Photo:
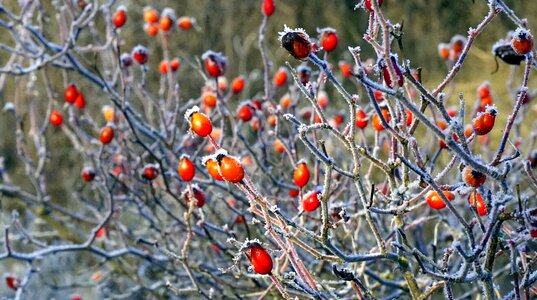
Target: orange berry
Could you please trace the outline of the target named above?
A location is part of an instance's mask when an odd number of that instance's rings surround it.
[[[154,23],[158,22],[159,18],[158,12],[156,10],[149,6],[148,6],[144,8],[143,15],[144,21],[148,23]]]

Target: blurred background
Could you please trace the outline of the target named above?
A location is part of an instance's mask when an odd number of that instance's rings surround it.
[[[153,95],[157,95],[160,81],[158,66],[162,58],[161,36],[151,37],[144,32],[143,7],[150,4],[159,11],[167,7],[174,9],[177,17],[190,16],[198,21],[194,30],[180,32],[176,27],[169,37],[170,56],[181,58],[182,65],[178,74],[183,99],[198,98],[204,83],[194,67],[203,52],[210,49],[223,53],[229,60],[226,76],[229,81],[240,74],[247,78],[247,86],[240,99],[255,98],[263,93],[261,69],[262,65],[257,43],[259,26],[262,18],[260,1],[220,0],[164,0],[158,1],[116,1],[115,6],[122,4],[128,8],[128,21],[120,31],[122,52],[129,52],[138,43],[150,49],[148,89]],[[407,1],[385,0],[382,7],[386,17],[393,23],[403,24],[403,39],[404,55],[395,44],[393,50],[411,61],[413,67],[421,67],[423,83],[431,90],[443,79],[449,67],[438,55],[437,44],[448,41],[456,34],[467,36],[468,28],[476,26],[487,13],[488,8],[484,0],[417,0]],[[361,46],[364,58],[373,57],[375,51],[362,39],[369,19],[366,10],[356,7],[359,1],[342,0],[334,1],[291,0],[287,1],[275,0],[276,12],[270,17],[266,32],[268,55],[274,63],[272,73],[288,61],[294,66],[300,64],[279,46],[278,33],[286,24],[290,27],[302,27],[313,37],[317,36],[317,28],[332,27],[338,32],[339,40],[337,49],[326,58],[336,69],[339,60],[352,61],[346,46]],[[505,37],[508,31],[516,29],[504,14],[499,14],[478,38],[456,80],[454,92],[448,102],[448,106],[458,104],[457,93],[463,92],[470,108],[476,100],[476,89],[485,79],[491,82],[495,103],[501,108],[497,123],[503,128],[505,120],[511,111],[513,100],[508,93],[506,83],[512,68],[499,60],[498,72],[491,48],[496,41]],[[52,127],[47,132],[49,143],[55,146],[51,164],[57,168],[48,168],[48,190],[53,198],[64,198],[81,182],[72,172],[78,173],[83,163],[74,155],[69,155],[72,147],[62,138],[56,138]],[[17,158],[15,146],[15,128],[12,116],[2,112],[0,119],[0,156],[5,159],[5,166],[13,181],[24,187],[31,186],[24,177],[23,165]],[[88,114],[98,114],[103,104],[108,103],[107,95],[76,73],[68,72],[68,80],[75,82],[86,94]],[[529,19],[529,29],[535,28],[534,23],[537,18],[537,0],[504,0],[518,16]],[[25,84],[32,76],[8,77],[0,94],[0,103],[2,107],[12,99],[15,86]],[[58,102],[63,103],[62,95],[66,80],[57,69],[48,68],[48,73],[54,85]],[[45,37],[57,43],[61,43],[57,35],[56,21],[52,21],[45,26]],[[52,2],[44,1],[42,11],[44,19],[56,20],[56,11]],[[100,66],[99,57],[92,54],[79,54],[82,61],[88,66]],[[9,34],[0,29],[0,43],[10,46],[15,45]],[[93,35],[86,30],[81,32],[81,44],[96,42]],[[14,207],[4,205],[0,200],[0,219],[6,218]],[[344,107],[335,92],[330,89],[331,105]],[[515,74],[514,86],[519,86],[522,69],[513,67]],[[19,9],[16,1],[3,1],[4,5],[15,12]],[[491,139],[491,147],[495,146],[501,133],[497,127]],[[357,88],[347,79],[342,79],[351,93],[358,93]],[[45,99],[46,95],[36,84],[33,95]],[[537,114],[531,108],[537,100],[532,100],[523,113]],[[5,52],[0,52],[0,66],[5,65],[8,57]],[[96,26],[105,29],[103,16],[99,15]],[[528,133],[531,129],[530,125],[523,125],[520,129]],[[532,80],[530,88],[535,89],[536,81]],[[65,270],[63,265],[57,268],[59,273]],[[71,263],[65,260],[65,267]]]

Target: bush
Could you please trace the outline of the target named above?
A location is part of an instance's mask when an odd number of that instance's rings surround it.
[[[531,116],[531,74],[536,65],[528,22],[501,0],[447,6],[442,18],[452,19],[456,12],[476,19],[466,36],[456,35],[429,50],[406,46],[405,24],[392,22],[383,11],[394,2],[361,1],[351,13],[367,21],[362,48],[346,42],[335,28],[320,28],[316,37],[273,21],[281,3],[265,0],[255,3],[255,15],[240,6],[232,22],[261,21],[258,32],[242,25],[243,39],[233,36],[232,49],[218,52],[225,40],[214,31],[206,31],[191,16],[180,16],[172,9],[144,8],[86,1],[0,6],[0,26],[3,33],[0,85],[3,92],[5,137],[0,164],[1,213],[5,226],[0,257],[5,282],[0,295],[16,299],[83,298],[313,298],[318,299],[375,298],[475,298],[478,294],[487,299],[535,298],[537,218],[535,203],[537,154]],[[501,79],[507,78],[508,100],[499,101],[486,63],[471,83],[473,96],[455,84],[483,31],[502,26],[493,22],[503,13],[513,30],[492,46],[492,54],[476,53],[489,59],[497,55]],[[437,56],[430,70],[415,64],[422,52]],[[433,71],[441,83],[424,82],[422,73]],[[304,14],[281,2],[283,14]],[[213,1],[207,6],[224,10],[227,5]],[[182,49],[204,48],[191,52],[177,48],[178,40],[187,45]],[[448,68],[443,74],[437,74],[441,60]],[[405,6],[419,9],[419,1]],[[279,27],[279,37],[268,26]]]

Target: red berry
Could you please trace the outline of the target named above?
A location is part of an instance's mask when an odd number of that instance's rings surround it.
[[[171,60],[170,65],[171,68],[174,72],[178,70],[180,66],[180,60],[177,58],[175,58]]]
[[[128,53],[123,53],[120,58],[121,67],[126,68],[132,65],[133,64],[133,60],[130,54]]]
[[[527,54],[531,51],[533,47],[534,39],[531,33],[526,29],[522,28],[518,28],[514,33],[511,41],[511,45],[514,51],[518,54],[523,55]]]
[[[149,6],[145,6],[143,12],[144,21],[148,23],[154,23],[158,21],[159,20],[159,16],[157,11],[153,8]]]
[[[356,118],[355,122],[357,127],[361,129],[364,129],[368,124],[369,119],[368,118],[366,114],[363,110],[359,109],[356,113]]]
[[[50,115],[49,120],[52,125],[58,126],[62,125],[63,119],[62,115],[57,111],[55,110],[53,111],[52,111]]]
[[[103,238],[101,237],[105,236],[106,232],[106,228],[105,227],[101,227],[101,229],[100,227],[96,233],[96,237],[99,238]]]
[[[244,170],[240,162],[236,159],[230,156],[226,156],[222,154],[217,155],[217,160],[219,168],[219,172],[224,179],[232,183],[237,183],[242,181],[244,177]]]
[[[181,178],[185,181],[190,181],[194,178],[195,174],[195,167],[191,160],[187,157],[183,157],[180,161],[178,167],[178,172]]]
[[[438,210],[443,208],[447,206],[446,205],[439,194],[435,191],[431,191],[427,193],[426,197],[426,201],[429,206],[434,209]],[[454,199],[454,195],[451,192],[447,191],[443,191],[443,193],[450,202]]]
[[[132,56],[138,63],[142,65],[148,62],[148,51],[144,46],[138,45],[132,49]]]
[[[308,182],[310,178],[310,173],[306,164],[307,163],[301,162],[297,167],[294,172],[293,176],[295,185],[296,185],[301,188],[305,186]]]
[[[267,17],[272,15],[274,13],[275,9],[274,1],[272,0],[264,0],[263,3],[263,12]]]
[[[79,92],[75,100],[74,105],[79,109],[83,109],[85,106],[85,98],[82,92]]]
[[[493,106],[487,106],[484,112],[479,112],[475,118],[474,118],[472,123],[474,131],[477,135],[484,135],[488,133],[493,129],[495,122],[495,118],[497,114],[496,108]]]
[[[321,34],[319,40],[320,43],[323,48],[326,52],[330,52],[334,50],[336,47],[338,43],[338,38],[336,33],[334,29],[328,28],[326,28],[321,30]]]
[[[114,130],[112,127],[108,126],[107,126],[103,128],[100,133],[100,140],[104,145],[109,144],[112,140],[114,136]]]
[[[407,118],[406,119],[406,126],[408,127],[412,124],[413,116],[412,112],[408,109],[406,111]]]
[[[289,196],[292,197],[297,197],[299,194],[299,190],[294,189],[290,189],[292,190],[289,190]]]
[[[286,49],[291,55],[297,59],[302,60],[306,59],[312,51],[312,45],[310,40],[307,34],[300,30],[287,30],[281,35],[280,39],[282,47]]]
[[[118,28],[122,27],[125,23],[127,18],[125,6],[122,5],[118,7],[113,17],[113,22],[116,28]]]
[[[305,211],[310,212],[314,211],[320,206],[320,202],[318,198],[321,193],[317,191],[312,191],[304,196],[304,198],[302,202],[302,206],[304,210]]]
[[[191,121],[191,128],[195,133],[201,137],[204,137],[208,135],[212,132],[212,124],[210,120],[205,114],[197,112],[196,112],[191,115],[190,123]]]
[[[180,17],[176,22],[178,27],[183,30],[188,30],[192,28],[195,23],[195,19],[191,18],[192,17],[182,16],[184,17]]]
[[[273,266],[273,262],[271,257],[266,250],[264,250],[259,244],[255,243],[249,247],[247,256],[254,269],[255,272],[259,274],[264,275],[271,273]]]
[[[476,170],[474,170],[467,166],[463,169],[462,174],[464,182],[469,186],[477,188],[481,186],[486,180],[487,176],[484,174]]]
[[[349,64],[343,61],[340,61],[338,64],[339,68],[341,72],[344,77],[348,77],[352,76],[352,66]]]
[[[234,94],[238,94],[243,90],[245,83],[244,77],[242,76],[241,76],[234,78],[231,84],[231,89]]]
[[[146,23],[144,26],[144,28],[147,34],[151,36],[155,36],[157,35],[159,30],[159,26],[158,23]]]
[[[19,279],[16,277],[12,275],[4,275],[5,281],[6,281],[6,285],[11,289],[16,291],[20,286],[21,283]]]
[[[148,164],[144,166],[144,167],[142,175],[143,178],[150,181],[155,179],[159,174],[159,170],[158,169],[155,165],[151,164]]]
[[[382,131],[385,129],[383,124],[378,114],[375,114],[373,117],[372,124],[376,131]],[[390,119],[390,115],[388,109],[382,109],[381,111],[383,116],[387,123],[388,122],[389,124]]]
[[[216,160],[212,159],[208,159],[205,163],[209,174],[211,177],[218,181],[222,181],[223,179],[223,178],[219,172],[218,166],[218,162]]]
[[[394,86],[393,85],[393,81],[394,82],[391,77],[387,63],[383,60],[382,59],[379,63],[381,68],[382,68],[384,80],[387,86],[390,87],[396,87]],[[397,83],[399,87],[402,87],[404,83],[404,78],[401,70],[397,63],[395,56],[391,56],[390,59],[391,62],[397,78]]]
[[[226,69],[227,63],[227,59],[219,53],[210,50],[205,52],[202,56],[202,60],[204,60],[205,69],[207,74],[212,77],[216,78],[223,75]]]
[[[474,191],[470,193],[469,197],[469,201],[470,205],[475,206],[478,213],[481,216],[487,215],[487,208],[485,203],[481,195],[481,194],[476,191]]]
[[[66,102],[71,104],[74,103],[78,95],[78,91],[76,86],[75,84],[71,84],[65,89],[64,93],[64,97]]]
[[[373,12],[373,10],[372,1],[378,1],[378,6],[380,7],[382,4],[383,0],[369,0],[365,0],[365,7],[369,12]]]
[[[273,80],[274,84],[276,87],[280,87],[284,85],[287,81],[288,76],[287,72],[285,68],[282,67],[278,69],[278,70],[275,74]]]
[[[83,299],[81,295],[77,294],[73,294],[70,296],[70,300],[81,300]]]
[[[490,88],[490,84],[488,81],[484,81],[477,89],[477,92],[480,99],[483,99],[489,97],[491,92]]]
[[[89,182],[93,181],[95,177],[95,171],[92,167],[86,166],[88,167],[84,167],[81,173],[81,176],[84,181]]]
[[[159,24],[159,28],[163,31],[166,32],[170,30],[174,22],[171,16],[162,16],[164,17],[160,18]]]
[[[237,118],[243,121],[243,122],[247,122],[251,120],[253,118],[254,110],[248,102],[247,104],[243,104],[243,105],[239,107],[237,114]]]
[[[205,192],[204,194],[203,190],[193,187],[192,190],[192,195],[196,202],[195,205],[199,208],[203,207],[205,203],[206,197]],[[186,203],[188,204],[190,199],[188,192],[185,196]]]

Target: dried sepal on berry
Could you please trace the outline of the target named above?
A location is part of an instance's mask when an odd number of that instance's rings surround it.
[[[282,47],[286,49],[291,55],[297,59],[301,60],[305,60],[311,54],[312,50],[312,43],[310,38],[303,28],[290,29],[286,24],[284,27],[284,31],[279,32],[279,39]]]
[[[206,72],[209,76],[214,77],[218,77],[224,74],[227,66],[227,58],[220,53],[212,50],[208,50],[203,53],[201,57],[204,62]]]

